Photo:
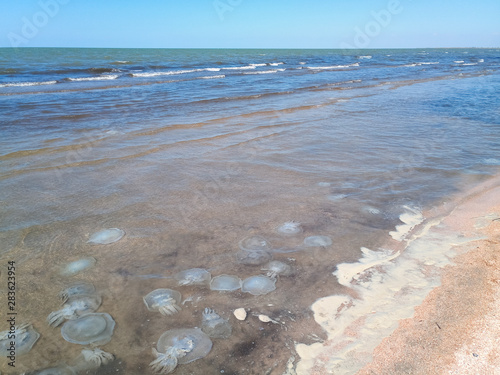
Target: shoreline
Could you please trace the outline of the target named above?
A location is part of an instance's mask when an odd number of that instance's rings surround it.
[[[474,189],[444,220],[447,225],[466,236],[481,234],[487,237],[455,248],[459,254],[453,260],[453,264],[446,266],[443,271],[441,285],[432,290],[420,306],[416,307],[414,317],[400,321],[397,329],[378,346],[374,350],[372,362],[359,371],[356,375],[393,374],[472,374],[496,375],[500,373],[500,296],[500,256],[498,252],[500,237],[500,179],[498,176]]]
[[[493,349],[499,340],[490,336],[488,350],[480,333],[488,330],[486,320],[498,327],[499,306],[494,304],[494,296],[498,293],[498,260],[492,249],[498,244],[500,217],[500,176],[496,175],[471,189],[463,191],[441,205],[424,212],[420,223],[417,214],[400,217],[409,233],[402,232],[398,226],[384,248],[376,251],[364,248],[364,256],[359,262],[340,265],[335,273],[340,283],[350,288],[359,299],[346,295],[335,295],[319,299],[311,306],[316,321],[326,332],[329,338],[324,342],[311,345],[297,344],[296,349],[300,359],[295,368],[297,375],[342,374],[372,375],[377,374],[464,374],[463,368],[472,367],[471,374],[498,374],[490,370],[500,363],[500,354]],[[474,367],[470,362],[468,344],[474,344]],[[478,365],[486,370],[478,372]]]

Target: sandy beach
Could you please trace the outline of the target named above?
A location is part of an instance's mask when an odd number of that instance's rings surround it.
[[[446,225],[466,236],[483,235],[487,238],[455,248],[459,254],[453,260],[453,264],[445,267],[442,277],[442,285],[434,289],[416,309],[413,318],[400,321],[398,328],[375,349],[373,362],[359,371],[357,375],[410,374],[457,374],[493,375],[500,374],[500,256],[499,252],[500,228],[500,180],[498,177],[478,187],[459,203],[456,209],[442,221]]]

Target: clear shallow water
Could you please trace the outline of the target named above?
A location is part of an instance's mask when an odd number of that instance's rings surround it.
[[[42,333],[29,358],[19,357],[16,372],[10,371],[2,361],[2,373],[18,373],[73,360],[81,348],[66,342],[44,322],[49,312],[59,309],[57,293],[76,280],[92,281],[104,298],[99,312],[109,312],[117,323],[112,341],[103,348],[119,357],[107,370],[141,374],[152,359],[151,348],[163,331],[171,328],[200,326],[203,308],[213,308],[233,324],[233,334],[229,340],[215,340],[212,353],[206,358],[178,368],[175,373],[196,374],[209,371],[231,373],[282,373],[293,350],[293,341],[314,342],[311,332],[322,335],[308,307],[318,298],[345,291],[332,274],[338,263],[353,262],[362,257],[361,246],[377,250],[399,222],[404,205],[425,209],[440,204],[460,188],[481,181],[497,171],[500,164],[500,75],[500,50],[486,49],[328,51],[320,50],[214,50],[0,49],[0,203],[0,249],[2,262],[17,261],[19,315]],[[172,277],[179,271],[195,267],[209,269],[213,276],[230,273],[242,279],[265,272],[258,267],[237,264],[238,241],[252,235],[263,235],[275,249],[297,249],[306,236],[327,235],[333,239],[332,247],[274,253],[275,259],[291,262],[297,269],[295,276],[278,280],[275,291],[261,297],[238,292],[222,294],[196,287],[178,287]],[[155,288],[174,288],[190,299],[176,316],[167,318],[147,311],[141,298]],[[121,228],[127,235],[115,244],[96,246],[87,243],[90,235],[104,228]],[[71,278],[58,273],[64,264],[87,256],[97,259],[96,266]],[[242,325],[230,313],[240,306],[287,323],[286,328],[251,317]],[[275,229],[291,219],[302,223],[303,232],[294,238],[280,235]]]

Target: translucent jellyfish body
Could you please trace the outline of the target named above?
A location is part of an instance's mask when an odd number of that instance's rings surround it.
[[[178,282],[178,284],[182,286],[187,285],[209,285],[211,278],[211,274],[204,269],[198,268],[194,268],[178,272],[174,277]]]
[[[199,329],[173,329],[163,333],[159,339],[157,345],[157,349],[153,349],[153,354],[157,357],[150,365],[153,371],[160,374],[167,374],[172,372],[178,364],[186,364],[204,357],[209,353],[212,347],[212,342],[208,336]]]
[[[65,320],[70,320],[75,319],[84,314],[93,312],[97,310],[101,304],[102,300],[100,296],[95,294],[93,295],[76,295],[71,298],[64,304],[62,309],[52,312],[51,312],[47,318],[47,322],[48,322],[50,326],[56,327],[61,324]]]
[[[266,250],[262,250],[248,251],[241,250],[237,252],[236,257],[239,263],[246,265],[261,265],[272,260],[273,257],[271,253]]]
[[[212,338],[228,338],[232,332],[232,328],[229,322],[218,315],[213,309],[205,308],[203,315],[202,322],[202,331]]]
[[[75,284],[65,289],[59,293],[59,297],[65,302],[70,298],[73,298],[79,295],[90,295],[94,294],[96,290],[93,284],[89,283],[85,283],[81,283]]]
[[[61,333],[64,339],[68,342],[83,345],[87,345],[91,344],[95,346],[103,345],[109,342],[113,333],[115,322],[109,314],[105,313],[88,313],[90,314],[83,315],[77,319],[68,321],[61,327]]]
[[[302,233],[302,227],[300,223],[292,221],[284,223],[276,229],[279,233],[287,236],[291,236],[296,235]]]
[[[39,339],[40,335],[30,324],[23,324],[16,327],[13,331],[8,330],[6,331],[0,332],[0,356],[5,357],[12,355],[23,355],[29,352],[38,339]],[[14,350],[14,354],[10,354],[12,350]],[[14,345],[11,343],[14,342]]]
[[[260,236],[252,236],[250,237],[245,238],[239,242],[239,246],[241,250],[246,251],[268,251],[272,248],[270,244],[264,237]]]
[[[275,260],[266,264],[262,269],[263,270],[268,271],[267,276],[271,278],[275,278],[279,276],[291,276],[294,272],[294,270],[292,266],[286,263],[279,261]]]
[[[94,266],[96,262],[96,259],[92,257],[87,257],[69,263],[61,267],[60,274],[63,276],[72,276],[77,274]]]
[[[48,368],[32,373],[27,374],[29,375],[76,375],[76,371],[71,367],[65,365],[61,365],[56,367]]]
[[[171,315],[175,314],[180,311],[181,311],[181,307],[179,305],[181,301],[181,293],[177,291],[169,289],[157,289],[147,294],[143,299],[146,306],[149,311],[157,311],[164,315]]]
[[[215,277],[211,280],[210,287],[211,290],[222,291],[233,291],[237,290],[241,288],[241,279],[236,276],[228,275],[220,275]]]
[[[304,240],[304,244],[309,247],[324,247],[332,245],[332,241],[330,237],[326,236],[318,235],[320,236],[310,236],[305,238]]]
[[[276,289],[275,285],[276,281],[268,277],[259,275],[260,276],[252,276],[244,280],[242,284],[241,291],[249,293],[253,295],[264,295]]]
[[[116,228],[111,228],[109,229],[105,229],[92,234],[87,242],[94,244],[110,244],[115,242],[121,239],[125,234],[123,230]]]

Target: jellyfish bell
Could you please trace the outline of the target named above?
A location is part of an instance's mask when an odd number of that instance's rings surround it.
[[[259,275],[257,276],[252,276],[244,280],[242,284],[241,291],[249,293],[253,295],[264,295],[276,289],[275,285],[276,281],[266,276]]]
[[[105,313],[88,313],[74,320],[69,320],[61,327],[61,333],[64,339],[68,342],[83,345],[87,345],[91,344],[95,346],[107,344],[110,340],[114,330],[115,322],[109,314]]]
[[[246,251],[268,251],[272,248],[270,244],[264,237],[256,235],[257,236],[253,236],[247,237],[243,239],[239,242],[239,246],[241,250]]]
[[[240,264],[247,265],[261,265],[268,262],[272,260],[273,256],[270,252],[266,250],[261,250],[249,251],[239,250],[236,255],[237,260]]]
[[[236,276],[228,275],[220,275],[215,277],[211,280],[210,287],[211,290],[222,291],[233,291],[237,290],[241,288],[241,279]]]
[[[122,238],[126,234],[123,230],[116,228],[108,228],[110,229],[105,229],[92,234],[87,242],[93,244],[110,244],[116,242]]]
[[[332,241],[330,237],[321,235],[317,235],[319,236],[310,236],[305,238],[304,241],[304,245],[310,247],[324,247],[332,245]]]
[[[209,285],[211,278],[211,274],[207,270],[199,268],[194,268],[179,272],[173,276],[178,282],[178,284],[182,286],[187,285]]]
[[[149,311],[157,311],[164,315],[172,315],[182,310],[180,306],[181,298],[181,293],[175,290],[164,288],[162,289],[157,289],[151,292],[142,298],[146,306]]]

